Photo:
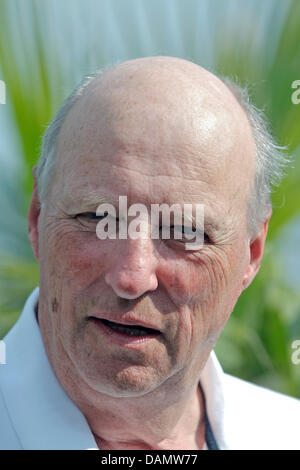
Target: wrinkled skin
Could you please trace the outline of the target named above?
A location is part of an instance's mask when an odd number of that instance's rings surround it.
[[[247,229],[247,205],[254,174],[254,144],[246,116],[228,89],[212,74],[189,62],[165,57],[130,61],[110,70],[89,86],[70,112],[59,135],[58,158],[53,179],[45,201],[40,205],[35,184],[29,215],[29,235],[40,270],[40,291],[38,319],[46,350],[53,369],[64,389],[83,412],[101,448],[133,449],[170,448],[194,449],[202,447],[204,430],[203,397],[197,385],[201,371],[240,294],[250,283],[259,269],[267,230],[268,219],[251,241]],[[95,234],[97,221],[84,214],[95,212],[100,200],[117,205],[119,194],[128,196],[128,204],[143,203],[150,209],[151,203],[202,203],[205,207],[206,244],[199,251],[185,251],[183,242],[172,240],[98,240]],[[162,332],[159,336],[135,348],[124,348],[111,343],[88,317],[102,314],[110,315],[110,319],[141,320]]]

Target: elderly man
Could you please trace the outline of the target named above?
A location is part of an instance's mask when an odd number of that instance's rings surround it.
[[[224,373],[213,352],[214,345],[242,292],[252,281],[259,270],[270,216],[270,179],[279,172],[282,158],[266,131],[262,120],[237,87],[227,85],[211,73],[188,61],[164,56],[129,61],[90,77],[68,98],[50,125],[44,138],[41,160],[34,172],[35,181],[29,213],[29,236],[40,271],[40,286],[31,295],[18,322],[6,337],[7,365],[1,366],[0,447],[6,449],[223,449],[300,448],[298,430],[300,415],[299,401],[252,385]],[[122,223],[117,201],[125,195],[129,205],[140,204],[148,208],[154,204],[204,205],[204,242],[201,247],[187,250],[185,237],[178,239],[172,235],[176,229],[185,234],[185,227],[172,224],[170,238],[122,237],[100,239],[96,235],[97,224],[112,214],[97,211],[99,204],[106,203],[116,208],[115,222]]]

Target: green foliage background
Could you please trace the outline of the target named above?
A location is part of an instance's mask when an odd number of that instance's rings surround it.
[[[291,363],[292,341],[300,338],[300,291],[288,278],[278,254],[285,230],[300,214],[299,184],[300,180],[300,105],[291,104],[292,82],[300,78],[300,2],[296,0],[266,0],[262,2],[255,0],[60,0],[0,0],[0,79],[5,81],[7,88],[7,105],[0,105],[0,117],[8,122],[9,132],[0,131],[1,140],[14,143],[1,148],[0,199],[1,218],[0,227],[0,337],[3,337],[18,317],[29,293],[38,283],[38,269],[28,241],[26,218],[33,181],[31,171],[38,158],[41,136],[54,113],[67,95],[84,75],[106,65],[132,58],[150,55],[173,55],[191,60],[222,75],[228,75],[249,86],[253,102],[264,111],[271,124],[273,133],[281,145],[285,146],[293,161],[281,186],[274,194],[274,209],[263,263],[259,274],[254,282],[240,298],[230,319],[216,346],[216,352],[225,370],[237,376],[300,398],[300,367]]]

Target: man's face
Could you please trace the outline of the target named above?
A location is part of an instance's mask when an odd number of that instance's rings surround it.
[[[59,160],[47,199],[42,207],[39,222],[39,254],[40,278],[39,321],[48,356],[57,375],[66,378],[71,366],[81,380],[92,389],[115,397],[143,395],[161,386],[171,386],[179,381],[195,381],[242,290],[243,277],[249,264],[249,242],[247,234],[246,206],[253,174],[252,143],[249,128],[241,111],[232,112],[233,100],[227,105],[209,89],[198,93],[183,84],[166,89],[150,86],[125,85],[116,79],[114,86],[105,88],[105,83],[77,103],[66,120],[59,141]],[[96,235],[97,219],[93,216],[100,202],[110,202],[118,208],[119,196],[127,196],[128,204],[142,203],[150,210],[151,204],[204,204],[205,245],[197,251],[185,251],[184,241],[176,240],[127,239],[99,240]],[[141,325],[157,330],[154,334],[131,339],[103,324],[103,319],[126,325]]]

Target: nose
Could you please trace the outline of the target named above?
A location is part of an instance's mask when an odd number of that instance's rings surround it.
[[[126,299],[134,299],[138,298],[148,291],[154,291],[158,285],[158,281],[156,275],[156,259],[153,250],[151,239],[140,239],[136,240],[128,239],[122,241],[124,245],[116,260],[105,274],[105,280],[107,284],[111,286],[115,293],[120,297]]]

